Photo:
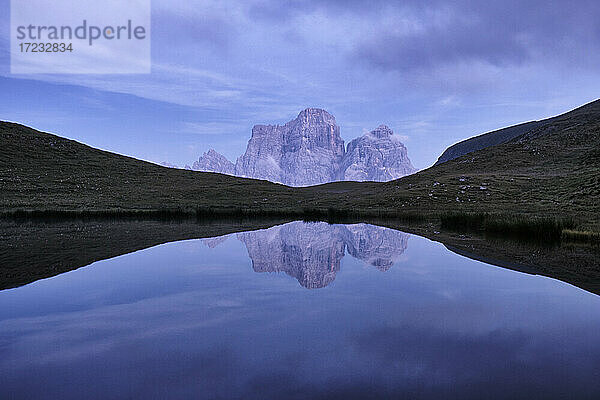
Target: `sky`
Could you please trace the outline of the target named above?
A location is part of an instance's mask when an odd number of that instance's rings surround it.
[[[244,152],[254,124],[284,124],[306,107],[324,108],[335,116],[345,143],[385,123],[402,139],[415,166],[420,169],[431,166],[447,146],[471,136],[521,122],[553,116],[599,98],[600,88],[600,1],[462,1],[257,0],[233,1],[211,0],[152,0],[151,53],[151,74],[106,75],[94,74],[11,74],[9,45],[10,23],[10,0],[0,0],[0,120],[14,121],[107,150],[158,163],[190,164],[212,147],[233,161]]]

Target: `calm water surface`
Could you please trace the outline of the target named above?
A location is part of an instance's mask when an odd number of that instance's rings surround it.
[[[0,292],[0,399],[160,399],[171,398],[218,399],[483,398],[600,398],[600,297],[559,281],[498,268],[451,253],[440,244],[392,230],[368,225],[334,225],[296,222],[268,229],[209,239],[171,243],[92,264],[81,269],[15,289]]]

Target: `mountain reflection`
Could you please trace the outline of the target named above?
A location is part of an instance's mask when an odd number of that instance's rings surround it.
[[[365,224],[341,225],[332,225],[323,222],[307,223],[298,221],[262,230],[236,234],[237,238],[245,244],[255,272],[283,272],[297,279],[303,287],[311,289],[325,287],[331,283],[340,269],[340,261],[344,257],[346,249],[351,256],[377,268],[382,271],[388,270],[400,257],[406,249],[409,235],[405,233],[386,228]],[[203,240],[205,244],[212,248],[223,242],[226,237]]]

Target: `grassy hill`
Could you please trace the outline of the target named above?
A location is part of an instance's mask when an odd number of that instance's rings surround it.
[[[437,165],[462,156],[475,151],[509,142],[514,140],[519,137],[524,137],[542,132],[547,132],[550,127],[562,124],[566,121],[574,121],[583,117],[584,120],[578,121],[585,123],[591,121],[597,113],[597,102],[593,102],[565,114],[550,118],[538,121],[532,121],[504,128],[473,137],[462,141],[455,144],[446,149],[436,162]],[[586,114],[589,118],[585,122]]]
[[[42,133],[18,124],[2,122],[0,126],[0,193],[0,209],[5,209],[108,210],[123,210],[173,208],[191,208],[207,206],[247,207],[262,204],[275,196],[284,202],[291,202],[295,197],[295,189],[264,181],[236,178],[224,175],[173,169],[100,150],[50,134]]]
[[[217,210],[240,209],[259,212],[294,212],[309,208],[344,210],[365,215],[370,213],[391,214],[397,213],[418,214],[429,217],[450,212],[510,214],[533,216],[577,218],[582,229],[600,229],[600,102],[596,101],[558,117],[505,143],[476,151],[395,181],[384,183],[339,182],[306,188],[292,188],[264,181],[227,176],[218,174],[172,169],[89,147],[80,143],[11,123],[0,123],[0,211],[25,210],[111,210],[115,211],[168,209],[193,210],[199,208]]]

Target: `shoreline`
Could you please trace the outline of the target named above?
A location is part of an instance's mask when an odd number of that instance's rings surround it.
[[[388,210],[355,210],[328,208],[280,209],[208,208],[198,208],[194,210],[186,209],[132,209],[82,210],[32,210],[20,209],[0,211],[0,220],[17,222],[110,221],[195,221],[200,222],[217,221],[264,220],[273,219],[302,220],[306,222],[349,223],[405,223],[411,225],[431,224],[435,229],[461,233],[475,233],[493,237],[520,240],[529,242],[552,243],[560,242],[600,244],[600,232],[583,228],[581,223],[570,217],[561,218],[538,215],[507,213],[493,213],[445,212],[423,214]]]

